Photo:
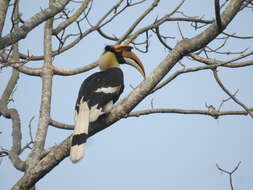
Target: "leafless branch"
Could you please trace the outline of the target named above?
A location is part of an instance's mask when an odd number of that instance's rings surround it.
[[[218,111],[220,111],[224,103],[232,99],[230,98],[232,97],[228,97],[228,98],[222,100],[219,106]],[[240,90],[235,90],[237,91],[233,94],[232,95],[232,96],[236,96],[236,95],[239,91]]]
[[[235,34],[237,33],[229,34],[225,32],[223,32],[221,33],[229,37],[241,39],[252,39],[253,37],[253,36],[239,36]]]
[[[52,70],[53,70],[54,74],[59,75],[66,76],[78,74],[82,73],[86,71],[88,71],[96,67],[99,64],[96,62],[94,62],[88,65],[86,65],[82,67],[70,70],[68,70],[60,69],[54,66],[51,66]]]
[[[159,26],[155,28],[155,33],[158,39],[164,47],[168,49],[168,50],[172,50],[172,48],[168,45],[167,44],[162,38],[161,34],[160,33]]]
[[[234,61],[234,59],[226,62],[220,62],[204,66],[195,67],[189,68],[185,68],[181,70],[179,70],[177,71],[165,80],[157,85],[150,93],[153,93],[166,85],[180,75],[185,73],[194,72],[198,71],[211,69],[212,70],[217,68],[221,66],[224,66],[232,62],[233,61]]]
[[[120,43],[125,40],[128,36],[136,27],[152,10],[156,7],[157,7],[158,4],[160,0],[153,0],[153,1],[150,7],[143,12],[136,20],[129,28],[120,39],[118,42],[119,43]]]
[[[47,132],[49,122],[50,114],[51,97],[52,83],[52,78],[53,74],[52,69],[50,66],[52,65],[52,57],[51,53],[52,47],[52,32],[53,18],[49,19],[48,19],[45,25],[44,32],[44,51],[45,57],[43,66],[42,71],[42,95],[40,107],[40,112],[38,128],[36,132],[36,134],[33,148],[31,154],[30,154],[28,159],[30,160],[28,167],[28,171],[30,171],[37,163],[40,159],[40,154],[41,152],[44,148]]]
[[[17,110],[13,108],[8,108],[9,99],[12,94],[13,90],[14,90],[19,78],[19,73],[17,70],[13,69],[12,74],[4,91],[0,100],[0,114],[4,116],[4,117],[8,119],[10,118],[12,121],[12,146],[10,150],[8,151],[8,155],[12,163],[15,168],[21,171],[25,171],[25,162],[20,159],[19,155],[21,152],[21,141],[22,137],[21,132],[21,125],[20,118],[19,114]],[[13,53],[12,51],[12,56],[14,61],[17,62],[19,61],[18,45],[16,42],[12,47]],[[15,21],[18,17],[18,1],[16,1],[14,10],[13,14],[13,18]],[[18,22],[14,22],[13,28],[14,32],[18,29]]]
[[[125,118],[130,117],[139,117],[139,116],[152,114],[159,113],[180,114],[200,115],[205,115],[213,117],[215,119],[216,119],[221,116],[238,115],[246,115],[249,113],[245,111],[231,111],[233,110],[227,111],[217,111],[219,110],[213,111],[209,109],[207,110],[200,110],[182,109],[176,109],[170,108],[172,109],[166,108],[158,108],[156,109],[150,109],[138,111],[132,112],[126,115],[125,114]],[[253,110],[253,108],[250,108],[250,110]],[[64,125],[61,126],[64,127]],[[60,126],[59,124],[58,126]]]
[[[88,6],[91,0],[84,0],[81,5],[73,15],[63,22],[58,25],[54,30],[53,28],[53,35],[56,35],[71,24],[76,21],[79,17],[85,10]]]
[[[7,9],[8,11],[8,6],[10,2],[10,0],[5,0],[7,1],[0,1],[0,38],[2,35],[2,33],[6,17]]]
[[[218,49],[222,48],[225,44],[224,45],[222,44],[221,46],[215,49],[213,49],[208,46],[206,47],[208,50],[205,49],[205,52],[211,53],[210,52],[212,53],[221,54],[229,55],[234,54],[243,54],[249,49],[247,48],[246,48],[243,50],[235,52],[229,51],[218,51]]]
[[[218,64],[227,63],[221,66],[225,67],[234,68],[249,66],[253,65],[253,61],[238,62],[234,62],[250,56],[253,55],[253,51],[246,54],[242,55],[241,55],[237,57],[227,61],[222,61],[208,58],[204,58],[194,53],[190,53],[189,56],[195,60],[208,65],[217,64]]]
[[[238,115],[238,116],[242,115],[246,115],[249,113],[243,110],[231,110],[223,111],[215,110],[217,111],[212,111],[209,109],[205,110],[187,109],[166,108],[152,108],[153,104],[152,100],[151,103],[151,109],[142,110],[138,111],[131,112],[128,114],[124,115],[124,118],[132,117],[136,117],[145,116],[152,114],[174,114],[193,115],[204,115],[213,117],[214,119],[218,119],[219,117],[224,116]],[[50,125],[56,128],[67,130],[73,130],[75,125],[67,124],[51,119],[50,121]],[[253,111],[253,107],[249,109],[252,111]]]
[[[140,0],[133,3],[130,2],[130,0],[127,0],[127,4],[130,6],[133,6],[138,5],[146,1],[147,0]]]
[[[1,67],[10,66],[23,73],[28,75],[35,76],[40,76],[42,70],[39,68],[33,68],[25,66],[23,65],[29,62],[30,60],[30,56],[26,56],[25,60],[23,61],[19,61],[21,60],[16,61],[12,58],[8,58],[7,54],[3,52],[0,52],[0,55],[2,59],[2,61],[4,65]]]
[[[47,9],[43,10],[32,17],[27,21],[20,27],[15,31],[1,38],[0,39],[0,50],[16,42],[21,39],[25,38],[26,35],[34,28],[40,24],[47,19],[53,16],[59,12],[62,11],[65,6],[70,0],[58,0],[49,7]]]
[[[156,28],[166,22],[172,21],[176,21],[193,22],[206,23],[211,24],[213,21],[197,19],[193,18],[189,18],[175,17],[168,17],[168,15],[165,15],[165,16],[155,21],[154,23],[147,26],[143,27],[139,29],[135,32],[130,35],[127,40],[127,43],[129,43],[133,41],[135,39],[141,34],[149,30]]]
[[[114,41],[118,41],[119,39],[118,38],[114,36],[110,36],[107,34],[103,32],[101,28],[98,28],[97,31],[101,36],[107,39]]]
[[[31,129],[32,125],[32,122],[35,117],[34,115],[30,120],[29,123],[28,128],[29,126],[29,132],[30,140],[27,144],[26,142],[26,145],[22,147],[21,152],[21,154],[24,150],[28,149],[32,149],[31,146],[34,142],[32,132],[32,127]]]
[[[213,70],[213,74],[216,81],[225,93],[239,105],[253,118],[253,114],[252,114],[250,109],[246,106],[238,99],[231,93],[230,92],[223,84],[219,78],[217,71],[218,70]]]
[[[215,14],[217,27],[219,31],[223,30],[221,19],[220,14],[220,5],[219,0],[214,0],[215,2]]]
[[[113,20],[118,14],[119,13],[117,13],[108,20],[110,21],[105,21],[110,14],[116,9],[120,6],[123,1],[124,0],[119,0],[115,5],[111,7],[111,9],[104,14],[95,25],[85,31],[81,34],[74,40],[67,45],[63,47],[62,48],[55,51],[51,51],[53,52],[51,53],[53,57],[68,50],[73,47],[77,44],[85,37],[91,33],[104,26]],[[44,58],[44,56],[30,56],[31,58],[31,60],[43,60]],[[26,58],[27,56],[23,54],[21,54],[21,58]]]
[[[228,174],[229,176],[230,186],[231,190],[234,190],[232,176],[238,169],[241,163],[241,161],[239,161],[239,162],[236,166],[232,171],[228,171],[224,169],[222,169],[217,163],[216,165],[217,169],[224,173]]]
[[[0,148],[0,157],[3,157],[8,156],[8,151],[4,149],[1,147]],[[0,163],[1,163],[1,162],[0,161]]]

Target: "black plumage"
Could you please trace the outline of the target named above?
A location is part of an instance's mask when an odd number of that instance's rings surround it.
[[[104,71],[98,72],[91,75],[83,81],[82,85],[81,85],[76,103],[75,109],[78,113],[79,109],[79,106],[81,98],[82,99],[88,103],[89,109],[93,106],[98,105],[97,108],[102,108],[108,103],[112,100],[114,104],[118,99],[124,88],[124,82],[123,73],[121,69],[119,68],[111,68]],[[96,90],[103,88],[107,88],[109,87],[118,87],[118,90],[114,93],[112,93],[96,92]]]

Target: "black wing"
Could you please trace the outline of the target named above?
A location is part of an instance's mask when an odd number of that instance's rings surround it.
[[[98,105],[98,109],[102,107],[112,100],[114,102],[113,103],[117,101],[121,93],[123,92],[124,86],[123,72],[118,68],[113,68],[105,71],[98,72],[91,75],[83,81],[82,85],[81,85],[76,103],[76,105],[75,109],[79,112],[79,104],[81,99],[82,99],[88,103],[89,108],[90,108],[95,105]],[[119,87],[118,91],[114,93],[110,93],[96,92],[99,88],[107,88],[109,87]]]

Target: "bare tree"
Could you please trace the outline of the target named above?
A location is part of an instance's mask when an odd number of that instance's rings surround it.
[[[213,117],[215,119],[227,115],[248,115],[253,118],[253,107],[248,107],[236,96],[238,92],[232,92],[224,85],[216,69],[249,67],[253,65],[253,61],[248,59],[253,53],[250,49],[236,52],[223,50],[229,39],[237,39],[244,40],[253,38],[253,36],[240,36],[225,30],[238,13],[253,9],[253,0],[234,0],[214,1],[215,12],[212,19],[205,19],[198,15],[188,16],[180,10],[186,0],[182,0],[171,12],[155,18],[153,22],[145,25],[141,23],[148,16],[155,11],[160,2],[159,0],[148,2],[144,0],[133,1],[127,0],[118,0],[105,14],[99,13],[100,19],[94,24],[89,18],[89,14],[93,7],[93,0],[74,1],[66,0],[49,0],[48,7],[35,14],[27,20],[23,20],[19,10],[20,0],[0,0],[0,59],[1,69],[12,68],[12,74],[0,100],[0,116],[12,120],[12,149],[2,149],[1,156],[8,156],[16,169],[25,173],[13,187],[13,190],[34,188],[37,182],[65,158],[69,156],[71,136],[54,146],[45,149],[45,144],[47,133],[49,127],[72,130],[73,126],[53,119],[50,114],[53,77],[57,75],[64,76],[70,76],[85,72],[96,67],[96,62],[74,69],[66,70],[56,67],[53,63],[54,58],[73,48],[90,34],[94,33],[104,39],[111,41],[111,44],[120,43],[130,44],[143,53],[149,52],[151,38],[155,38],[168,52],[167,56],[161,62],[127,97],[122,100],[111,110],[110,114],[103,116],[89,128],[89,136],[93,135],[123,118],[134,117],[157,113],[200,114]],[[173,81],[179,76],[188,73],[203,70],[211,70],[215,80],[222,90],[227,94],[227,98],[222,101],[219,107],[206,104],[206,109],[202,110],[186,109],[153,108],[145,110],[130,112],[149,95],[158,91]],[[34,139],[30,133],[30,141],[25,145],[21,145],[21,121],[20,114],[17,109],[8,106],[14,92],[20,73],[41,78],[42,89],[38,127]],[[124,29],[124,33],[119,36],[109,34],[103,31],[104,27],[109,25],[121,15],[126,15],[126,11],[142,4],[151,4],[143,12],[136,16],[136,20],[128,27]],[[19,43],[20,40],[25,39],[28,34],[40,25],[44,25],[44,55],[31,55],[22,53]],[[168,23],[173,23],[178,29],[179,36],[177,38],[164,35],[162,27]],[[187,39],[180,25],[185,22],[190,23],[196,35]],[[222,110],[222,105],[228,101],[232,101],[240,106],[240,110]],[[200,66],[192,67],[187,67],[180,61],[184,58],[197,62]],[[43,67],[30,67],[25,64],[38,61],[43,60]],[[6,21],[13,24],[7,35],[2,35]],[[233,55],[232,59],[224,60],[215,59],[221,54]],[[32,149],[24,161],[20,157],[24,150],[30,148]],[[182,68],[171,74],[171,70],[177,64],[181,64]],[[210,42],[223,41],[219,47],[213,47]],[[53,49],[52,39],[57,40],[57,48]],[[176,44],[175,46],[168,43],[168,38]],[[11,17],[7,16],[7,12],[11,13]],[[68,7],[75,7],[74,11]],[[234,171],[229,173],[230,178]],[[218,166],[219,170],[226,172]]]

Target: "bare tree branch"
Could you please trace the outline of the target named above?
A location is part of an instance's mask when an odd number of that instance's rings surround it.
[[[223,32],[223,34],[229,37],[231,37],[241,39],[252,39],[253,37],[253,36],[239,36],[235,34],[229,34],[225,32]]]
[[[34,142],[33,136],[32,133],[32,127],[31,129],[32,125],[32,122],[35,117],[34,116],[30,119],[29,123],[28,128],[29,126],[29,132],[30,140],[27,144],[26,142],[26,145],[22,147],[21,152],[21,153],[27,149],[33,149],[30,147]]]
[[[29,172],[29,175],[24,175],[12,188],[12,190],[26,190],[34,186],[36,182],[47,174],[50,170],[58,165],[62,160],[63,159],[69,155],[70,146],[71,142],[71,136],[65,140],[61,143],[50,150],[41,160],[36,163],[36,167],[32,168]]]
[[[230,186],[231,190],[234,190],[232,176],[238,169],[241,163],[241,160],[232,171],[228,171],[223,169],[217,164],[216,165],[217,169],[224,173],[228,174],[229,176]]]
[[[52,44],[52,32],[53,18],[52,18],[47,21],[45,25],[44,40],[44,52],[45,56],[44,63],[42,70],[42,93],[40,110],[39,125],[36,134],[33,148],[31,153],[29,156],[28,161],[29,159],[28,171],[32,170],[40,159],[40,156],[41,152],[44,148],[50,117],[51,94],[52,88],[52,80],[53,72],[51,67],[52,63],[52,57],[51,52]]]
[[[20,27],[15,31],[1,38],[0,39],[0,50],[6,47],[7,47],[13,43],[14,43],[21,39],[25,38],[28,33],[34,28],[49,18],[55,15],[61,11],[63,10],[63,9],[70,0],[56,0],[55,2],[51,4],[48,8],[40,12],[33,16],[29,19]]]
[[[228,97],[228,98],[222,100],[219,106],[218,111],[220,111],[224,103],[232,99],[230,98],[232,97]],[[240,90],[235,90],[237,91],[233,94],[232,95],[232,96],[236,96],[236,95],[239,91]],[[248,112],[247,111],[247,113],[248,113]]]
[[[219,78],[218,73],[217,75],[217,70],[213,70],[213,74],[216,81],[225,93],[235,101],[233,102],[235,102],[239,105],[246,111],[247,111],[249,115],[253,118],[253,115],[247,106],[246,106],[234,96],[232,95],[234,94],[230,93],[228,89],[224,86]]]
[[[246,56],[253,54],[253,52],[252,52],[249,54],[245,55],[232,59],[228,61],[220,61],[203,58],[205,60],[205,64],[207,59],[208,61],[208,65],[204,66],[194,67],[190,68],[186,68],[177,71],[165,80],[156,86],[150,93],[150,94],[153,93],[166,85],[173,80],[178,76],[185,73],[194,72],[203,70],[212,69],[212,70],[222,66],[226,67],[226,66],[230,64],[233,65],[233,69],[235,66],[235,64],[230,62],[233,62],[240,59],[244,58]],[[193,53],[188,54],[192,57],[196,58],[197,57],[201,57]],[[239,67],[239,63],[236,63],[237,67]],[[250,64],[251,66],[253,63],[253,62]]]
[[[0,0],[0,38],[2,35],[2,33],[4,25],[5,20],[8,7],[10,0]]]
[[[55,56],[60,54],[68,50],[73,47],[77,44],[85,37],[91,33],[95,31],[97,31],[97,29],[103,27],[101,26],[105,26],[108,22],[103,23],[112,12],[120,6],[123,1],[124,0],[119,0],[115,5],[110,8],[110,10],[105,13],[99,20],[96,24],[79,35],[77,38],[67,45],[58,50],[54,51],[51,52],[52,56]],[[33,60],[40,60],[44,59],[44,56],[30,56],[30,59]],[[23,54],[21,54],[21,58],[27,58],[27,56]],[[115,17],[109,20],[112,21]]]
[[[214,0],[215,2],[215,13],[217,26],[219,30],[220,30],[224,29],[222,28],[222,24],[220,14],[220,5],[219,0]]]
[[[168,16],[170,15],[166,15],[160,19],[156,21],[152,24],[141,28],[139,29],[135,32],[130,35],[127,40],[127,43],[129,43],[133,41],[135,39],[141,34],[149,30],[156,28],[166,22],[171,21],[179,21],[192,22],[196,22],[210,24],[214,22],[209,20],[204,20],[192,18],[173,17]]]
[[[78,19],[80,15],[84,12],[91,0],[84,0],[81,5],[78,9],[73,15],[63,22],[58,25],[54,30],[53,28],[53,35],[57,35],[60,32]]]
[[[21,128],[20,117],[18,112],[16,109],[12,108],[9,109],[7,106],[9,102],[9,99],[11,95],[14,90],[16,85],[19,78],[19,73],[17,70],[13,69],[12,74],[1,98],[0,103],[0,114],[1,114],[6,118],[11,118],[12,122],[12,146],[10,150],[8,151],[8,155],[11,161],[15,168],[21,171],[25,171],[25,162],[23,162],[19,157],[20,152],[21,154],[21,141],[22,137],[21,132]],[[15,43],[12,48],[13,50],[12,56],[14,60],[15,61],[19,61],[18,45],[19,44]],[[18,9],[19,1],[17,1],[15,5],[13,6],[15,6],[13,14],[14,19],[18,19]],[[18,27],[18,22],[15,22],[13,26],[14,31],[16,31]]]
[[[64,76],[68,76],[82,73],[86,71],[88,71],[96,67],[98,64],[99,63],[95,62],[93,63],[92,63],[88,65],[86,65],[82,67],[70,70],[66,70],[60,69],[54,66],[52,66],[52,71],[53,69],[54,74]]]
[[[143,12],[136,20],[129,28],[125,33],[120,39],[118,42],[119,43],[120,43],[125,40],[128,36],[136,27],[152,10],[156,7],[157,7],[158,4],[160,0],[153,0],[153,1],[150,7]]]
[[[97,31],[101,36],[107,39],[114,41],[118,41],[119,39],[117,37],[113,36],[114,37],[110,36],[102,31],[101,28],[98,28]]]
[[[214,119],[218,119],[219,117],[224,116],[239,115],[237,116],[244,115],[248,115],[248,112],[243,110],[242,111],[236,110],[231,110],[223,111],[217,110],[214,112],[213,112],[209,110],[202,110],[190,109],[162,108],[153,108],[151,109],[143,110],[131,112],[130,113],[125,115],[124,118],[133,117],[137,117],[144,116],[152,114],[174,114],[193,115],[204,115],[213,117]],[[74,125],[62,123],[58,121],[51,119],[50,121],[50,125],[56,128],[67,130],[72,130],[74,129]],[[250,108],[250,110],[253,111],[253,107]]]
[[[238,57],[232,59],[228,61],[223,61],[207,58],[202,57],[194,53],[190,53],[189,56],[195,60],[208,65],[219,64],[224,67],[235,68],[249,66],[253,65],[253,59],[252,61],[238,62],[234,62],[236,61],[252,55],[253,55],[253,51],[243,55],[242,55]],[[222,65],[222,63],[225,63],[228,62],[230,63]]]
[[[245,111],[231,111],[233,110],[227,111],[218,111],[213,112],[209,110],[200,110],[182,109],[178,109],[159,108],[155,109],[150,109],[138,111],[132,112],[124,116],[127,117],[140,117],[138,116],[153,114],[157,113],[161,113],[180,114],[186,114],[197,115],[195,114],[203,115],[207,115],[212,117],[215,119],[216,119],[221,116],[238,115],[246,115],[249,113]],[[250,108],[250,110],[253,110],[253,108]],[[64,127],[64,125],[61,126]],[[53,123],[56,124],[58,123]],[[60,126],[59,124],[58,126]]]

